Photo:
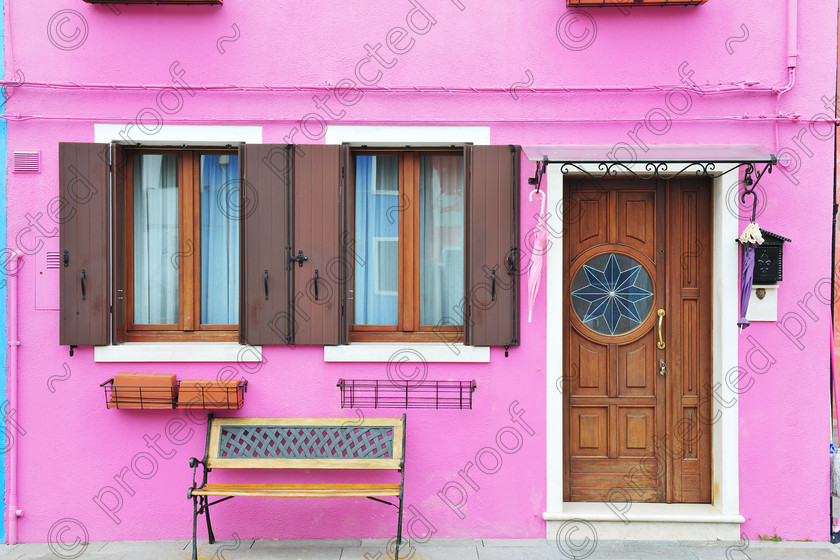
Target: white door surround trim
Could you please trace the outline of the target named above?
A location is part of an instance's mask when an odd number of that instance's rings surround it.
[[[645,504],[615,499],[618,493],[601,503],[563,503],[563,397],[559,388],[563,373],[563,344],[558,344],[557,335],[563,332],[563,251],[561,239],[554,239],[554,249],[547,251],[547,326],[546,376],[547,414],[547,503],[543,517],[547,522],[547,538],[553,541],[571,519],[581,519],[596,524],[599,538],[629,538],[654,540],[684,538],[687,533],[699,538],[738,540],[743,517],[739,514],[738,394],[725,379],[727,372],[738,366],[737,295],[737,243],[739,222],[727,202],[728,184],[738,179],[736,174],[712,177],[712,269],[713,283],[712,306],[712,420],[712,504]],[[548,164],[546,172],[546,188],[550,230],[563,232],[560,210],[564,196],[564,175],[559,164]],[[591,165],[593,173],[598,173],[597,166]]]

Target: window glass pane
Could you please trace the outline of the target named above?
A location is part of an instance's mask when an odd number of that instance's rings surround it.
[[[355,157],[355,250],[354,323],[360,325],[396,325],[398,321],[398,277],[399,272],[398,251],[399,205],[398,156],[382,156],[360,155]]]
[[[421,157],[420,232],[420,320],[422,325],[458,325],[462,323],[462,301],[464,294],[464,194],[463,159],[461,155],[433,155]]]
[[[201,175],[201,323],[230,325],[239,323],[239,249],[240,195],[238,155],[200,155]]]
[[[178,155],[150,155],[135,155],[133,161],[133,265],[134,323],[140,325],[178,324],[179,315],[178,248]]]

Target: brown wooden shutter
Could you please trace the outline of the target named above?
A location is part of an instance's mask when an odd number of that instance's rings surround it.
[[[287,247],[290,242],[288,213],[290,196],[289,150],[286,145],[255,144],[240,146],[240,233],[241,251],[240,274],[240,343],[253,345],[272,344],[291,344],[293,340],[292,316],[289,312],[290,290]]]
[[[126,341],[126,211],[126,191],[128,187],[127,166],[127,155],[125,150],[120,144],[111,144],[112,165],[111,170],[112,229],[113,227],[111,259],[113,270],[113,288],[111,299],[113,308],[112,319],[112,344],[120,344]]]
[[[73,143],[59,143],[59,175],[62,206],[60,229],[61,262],[60,275],[60,344],[73,346],[90,345],[107,345],[109,341],[109,309],[110,287],[109,256],[109,207],[108,186],[110,157],[108,144]]]
[[[518,268],[519,226],[519,148],[512,146],[470,146],[465,149],[465,168],[467,176],[466,233],[466,275],[465,344],[479,346],[514,346],[519,344],[519,281],[521,272]],[[493,277],[495,272],[495,291]]]
[[[293,166],[294,202],[292,257],[302,254],[307,259],[292,263],[293,287],[292,305],[294,320],[294,344],[333,345],[341,344],[346,335],[342,336],[344,284],[347,280],[345,270],[347,263],[341,252],[343,177],[346,150],[336,145],[307,145],[296,147]]]

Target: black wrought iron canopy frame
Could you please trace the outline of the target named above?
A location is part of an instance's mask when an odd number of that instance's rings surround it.
[[[725,175],[739,168],[744,168],[744,191],[740,196],[741,203],[746,204],[746,196],[752,196],[752,208],[751,221],[755,221],[757,198],[755,190],[761,178],[767,173],[772,173],[772,168],[779,162],[775,154],[770,154],[766,160],[725,163],[726,169],[718,171],[718,163],[709,161],[675,160],[664,161],[660,160],[647,160],[628,162],[610,160],[606,161],[564,161],[552,160],[547,156],[536,162],[535,175],[527,180],[538,192],[548,164],[559,164],[561,173],[581,173],[596,180],[628,173],[638,179],[644,180],[659,179],[668,180],[682,174],[691,173],[697,176]],[[758,170],[762,163],[764,168]]]

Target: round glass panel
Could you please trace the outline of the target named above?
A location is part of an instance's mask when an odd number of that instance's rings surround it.
[[[601,335],[622,335],[635,329],[647,318],[653,306],[653,287],[651,278],[643,266],[636,260],[626,255],[617,253],[605,253],[592,258],[583,265],[572,280],[572,306],[577,316],[588,327]]]

